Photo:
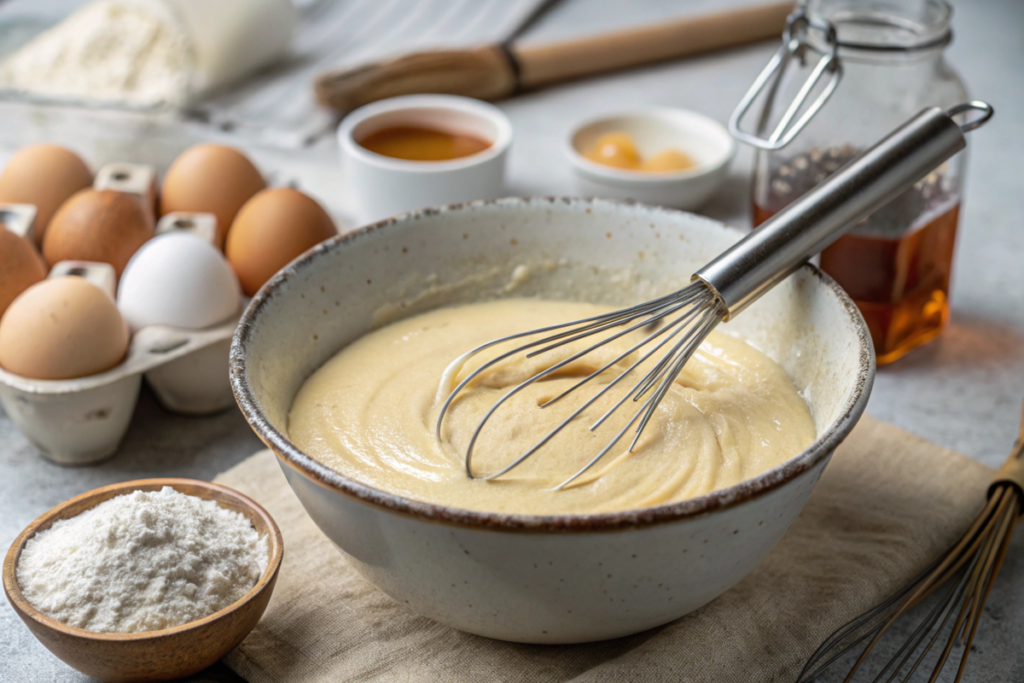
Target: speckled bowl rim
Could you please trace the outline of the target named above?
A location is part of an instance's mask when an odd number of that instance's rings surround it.
[[[17,600],[19,608],[30,618],[48,629],[88,641],[134,642],[160,639],[199,629],[228,616],[266,590],[275,583],[283,558],[284,545],[282,533],[275,520],[263,507],[247,496],[229,487],[206,481],[179,477],[141,479],[107,485],[86,492],[67,500],[38,516],[15,538],[4,559],[4,591],[10,601]],[[124,495],[148,487],[179,486],[184,485],[219,491],[228,495],[238,501],[255,516],[262,518],[269,526],[268,541],[269,556],[267,566],[254,586],[236,601],[218,611],[199,619],[169,628],[131,633],[100,633],[68,625],[44,614],[34,607],[23,594],[16,578],[17,564],[27,542],[37,534],[50,528],[62,512],[79,501],[102,497],[111,492],[116,493],[99,501],[89,509],[118,495]],[[38,528],[48,522],[45,529]]]
[[[498,204],[510,210],[561,203],[581,206],[637,207],[649,212],[675,216],[689,212],[631,202],[594,198],[534,196],[464,202],[408,212],[332,238],[305,252],[276,274],[255,295],[243,313],[230,349],[230,379],[236,400],[244,416],[259,438],[275,453],[281,463],[321,487],[388,512],[409,516],[428,522],[481,529],[539,532],[584,532],[621,530],[684,520],[742,504],[784,486],[826,459],[851,431],[865,410],[875,374],[875,355],[868,328],[855,303],[835,281],[810,263],[801,267],[835,294],[857,331],[859,350],[856,384],[842,409],[842,414],[808,447],[782,464],[739,484],[688,500],[645,508],[594,514],[530,515],[469,510],[411,499],[363,484],[326,467],[298,448],[267,419],[249,383],[246,368],[247,351],[267,306],[300,273],[315,267],[325,254],[347,247],[375,232],[447,213]],[[703,216],[726,230],[738,231]]]

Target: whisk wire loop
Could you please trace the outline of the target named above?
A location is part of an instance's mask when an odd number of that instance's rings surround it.
[[[616,328],[621,328],[536,373],[504,393],[485,413],[474,429],[466,449],[465,464],[467,475],[472,478],[488,480],[502,476],[532,456],[588,408],[636,371],[656,353],[674,341],[665,354],[614,405],[589,427],[592,432],[598,428],[629,399],[638,402],[650,394],[623,429],[586,465],[554,489],[562,489],[592,467],[619,442],[631,426],[636,425],[636,433],[629,448],[633,449],[655,410],[686,362],[711,330],[727,313],[714,291],[703,282],[697,281],[681,289],[648,302],[587,318],[507,336],[477,347],[455,360],[444,372],[443,386],[474,356],[501,343],[526,338],[530,340],[483,363],[456,385],[442,404],[435,426],[435,435],[440,443],[442,436],[442,424],[456,397],[477,378],[503,361],[521,354],[530,358]],[[613,368],[645,347],[655,345],[641,353],[640,357],[573,411],[525,452],[493,473],[481,476],[473,472],[472,457],[482,431],[499,409],[525,388],[554,375],[570,364],[592,353],[597,349],[646,328],[652,328],[651,332],[569,387],[538,406],[543,409],[559,401]]]
[[[696,311],[684,315],[655,332],[572,386],[539,406],[544,408],[554,403],[601,374],[655,338],[672,330],[670,334],[653,348],[645,353],[622,373],[616,377],[564,419],[514,462],[502,471],[489,475],[488,479],[499,476],[530,456],[546,444],[567,425],[634,371],[639,366],[669,342],[685,328],[685,323],[695,315]],[[590,467],[588,466],[555,488],[560,490]],[[632,395],[632,391],[623,396],[613,408],[618,407]],[[591,464],[595,464],[608,449],[601,451]],[[599,426],[600,421],[590,427],[591,432]],[[608,445],[609,449],[619,440],[617,439]]]
[[[685,323],[692,319],[696,312],[691,311],[652,333],[650,337],[639,342],[578,382],[542,404],[541,408],[546,407],[558,401],[620,362],[653,339],[667,332],[672,331],[668,336],[652,349],[644,354],[623,373],[603,389],[598,395],[602,395],[608,389],[616,384],[672,339],[685,328]],[[640,326],[648,326],[657,321],[652,320]],[[670,312],[675,312],[678,308]],[[588,401],[588,405],[592,402]]]
[[[681,345],[683,341],[687,342],[682,352],[670,365],[666,365],[667,374],[663,369],[658,375],[664,375],[653,396],[655,402],[646,409],[642,422],[638,425],[634,439],[629,450],[633,449],[660,402],[667,393],[685,364],[710,332],[714,325],[706,325],[712,318],[717,325],[716,308],[709,308],[696,327],[696,331],[692,338],[680,340]],[[653,384],[653,378],[651,383],[639,390],[634,400],[638,400]]]
[[[455,388],[450,391],[440,410],[435,426],[435,438],[440,442],[443,419],[457,395],[477,377],[495,365],[527,349],[549,343],[553,340],[572,335],[584,330],[593,330],[610,321],[618,320],[659,308],[680,293],[676,292],[651,301],[631,307],[589,317],[500,337],[475,347],[454,360],[445,370],[442,377],[442,386],[461,369],[470,358],[492,347],[511,341],[567,328],[573,328],[567,331],[528,343],[501,354],[483,364],[459,383]]]
[[[724,316],[716,304],[692,329],[700,330],[690,341],[673,367],[675,371],[663,380],[663,385],[647,399],[614,437],[589,462],[567,479],[556,486],[555,491],[564,489],[597,464],[622,438],[633,424],[643,415],[641,422],[635,429],[636,433],[627,452],[633,451],[648,420],[686,362],[713,327],[705,325],[715,311]],[[590,430],[594,431],[632,395],[634,401],[638,401],[646,390],[641,387],[646,379],[641,379],[634,388],[624,395],[598,422],[591,426]],[[672,357],[690,335],[686,335],[666,354],[666,358]],[[671,339],[665,340],[654,349],[651,354]],[[677,333],[686,327],[682,325],[677,328]],[[627,373],[623,373],[617,380],[625,377]]]
[[[644,306],[635,310],[631,309],[619,309],[623,313],[597,330],[586,330],[529,353],[526,357],[531,358],[564,345],[592,335],[597,332],[622,324],[621,320],[629,321],[645,315],[652,316],[647,320],[641,322],[617,336],[621,336],[636,329],[650,324],[666,316],[701,297],[701,288],[691,285],[655,306]],[[590,348],[596,348],[602,344],[595,344]],[[605,343],[614,339],[608,338]]]
[[[484,477],[474,477],[471,464],[472,451],[484,427],[497,410],[515,395],[527,387],[552,375],[562,368],[595,350],[640,328],[650,324],[651,320],[645,320],[609,336],[597,343],[573,354],[561,361],[539,372],[504,394],[485,414],[476,427],[467,446],[466,463],[467,474],[472,478],[493,479],[509,471],[527,459],[534,451],[529,451],[520,456],[507,466],[492,474]],[[621,326],[634,318],[617,318],[615,321],[598,326],[595,331],[600,332],[615,326]],[[657,319],[669,314],[670,310],[657,316]],[[588,336],[594,332],[582,333],[582,336]],[[576,339],[572,335],[568,339]],[[552,348],[562,344],[554,344]]]
[[[638,400],[642,396],[651,380],[659,377],[663,368],[667,367],[667,359],[676,354],[685,342],[686,336],[675,344],[669,351],[630,391],[625,393],[619,400],[590,427],[591,432],[599,427],[624,403],[631,398]],[[652,352],[656,351],[673,339],[680,332],[685,329],[687,324],[691,321],[701,312],[702,308],[696,308],[683,316],[679,320],[680,325],[675,330],[672,335],[652,350]],[[640,361],[646,361],[654,353],[648,353]],[[638,366],[640,362],[633,365],[630,370]]]

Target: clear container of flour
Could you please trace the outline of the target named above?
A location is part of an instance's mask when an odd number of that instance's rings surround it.
[[[26,5],[24,14],[29,18],[19,22],[17,11],[0,29],[0,94],[28,101],[150,109],[179,108],[210,92],[237,81],[280,59],[286,52],[298,19],[289,0],[97,0],[75,8],[69,3],[58,4],[59,13],[41,15],[39,8]],[[50,17],[54,23],[46,26],[42,17]]]

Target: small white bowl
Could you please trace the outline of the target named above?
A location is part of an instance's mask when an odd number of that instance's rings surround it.
[[[571,133],[566,151],[576,174],[578,188],[583,195],[635,200],[640,202],[689,210],[697,209],[704,205],[718,189],[728,174],[728,167],[735,153],[735,143],[725,127],[709,117],[686,110],[667,108],[654,108],[641,111],[608,116],[581,124]],[[625,170],[593,162],[584,156],[602,134],[617,131],[625,132],[634,139],[642,157],[647,158],[669,148],[677,148],[695,160],[697,166],[680,172],[654,173]]]
[[[359,219],[364,222],[371,222],[416,209],[476,199],[495,198],[504,195],[504,175],[507,152],[513,138],[511,123],[500,109],[484,102],[464,97],[428,94],[397,97],[375,102],[355,110],[343,120],[338,130],[342,164]],[[396,126],[420,126],[448,132],[471,134],[492,142],[490,146],[477,154],[447,161],[412,161],[383,156],[365,148],[358,142],[367,136],[382,129]]]

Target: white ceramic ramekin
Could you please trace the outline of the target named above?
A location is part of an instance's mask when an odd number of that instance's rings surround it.
[[[504,175],[507,152],[513,138],[512,126],[502,110],[485,102],[451,95],[410,95],[383,100],[362,107],[349,114],[339,126],[338,135],[342,165],[351,198],[355,203],[357,217],[363,222],[379,220],[410,210],[469,200],[499,197],[504,194]],[[377,154],[361,146],[359,141],[374,132],[394,126],[421,126],[449,132],[472,134],[493,143],[486,149],[471,156],[447,161],[425,162],[397,159]]]
[[[395,599],[422,614],[459,629],[499,639],[537,643],[583,642],[628,635],[672,621],[709,602],[745,576],[776,544],[803,507],[835,448],[854,426],[866,404],[875,370],[871,339],[856,306],[832,280],[810,265],[801,269],[721,329],[751,341],[781,364],[810,404],[818,439],[785,463],[741,484],[690,500],[643,509],[600,514],[533,516],[470,511],[407,499],[342,476],[307,456],[288,440],[287,415],[301,382],[341,348],[384,321],[446,304],[506,296],[542,296],[624,304],[648,299],[687,284],[693,271],[741,237],[741,232],[708,219],[678,211],[598,200],[535,198],[479,202],[408,214],[323,243],[284,268],[255,297],[243,315],[231,350],[231,380],[240,408],[260,438],[276,452],[287,479],[312,519],[363,575]]]
[[[728,167],[735,153],[735,143],[724,126],[708,117],[691,111],[669,108],[654,108],[641,111],[607,116],[583,123],[572,131],[566,144],[566,153],[575,173],[578,189],[582,195],[634,200],[646,203],[690,210],[695,210],[706,204],[728,175]],[[628,133],[634,140],[642,157],[650,157],[668,148],[676,148],[690,156],[697,164],[693,169],[663,173],[646,173],[621,169],[593,162],[584,156],[602,134],[618,131]]]

